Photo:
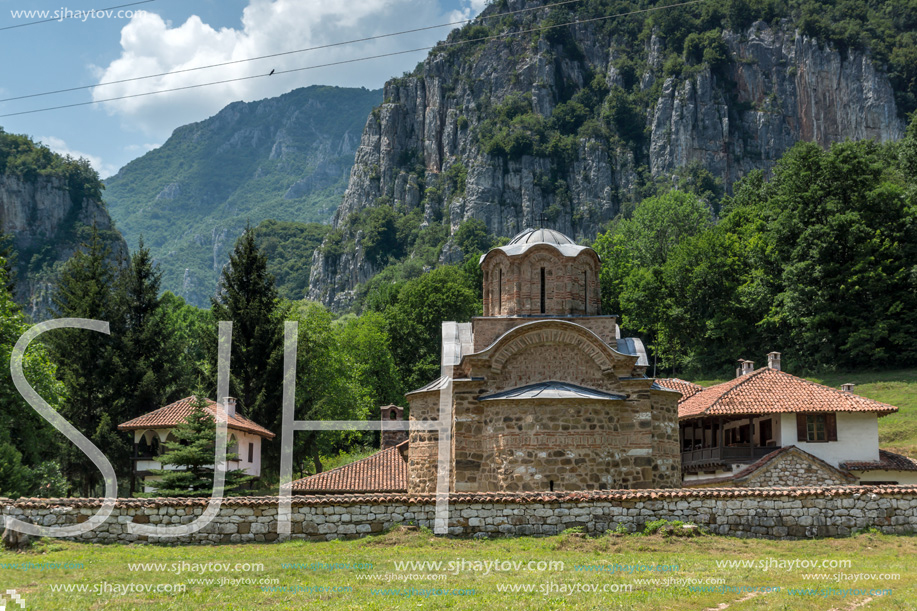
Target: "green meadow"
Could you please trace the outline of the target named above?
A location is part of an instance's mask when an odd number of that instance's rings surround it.
[[[864,533],[844,539],[791,541],[754,540],[712,536],[682,537],[660,534],[606,534],[592,539],[573,532],[551,537],[480,540],[439,538],[424,530],[400,528],[378,536],[353,541],[295,542],[214,546],[99,545],[43,540],[24,553],[0,552],[0,583],[3,591],[15,589],[30,610],[246,609],[512,609],[733,610],[764,609],[795,610],[917,609],[917,571],[912,570],[917,538]]]

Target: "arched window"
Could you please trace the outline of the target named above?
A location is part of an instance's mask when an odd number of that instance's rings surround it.
[[[498,271],[497,295],[496,312],[497,316],[502,314],[502,297],[503,275],[502,266]]]
[[[583,303],[584,311],[584,315],[588,315],[588,303],[589,299],[588,278],[588,272],[584,270],[583,275],[583,280],[584,298]]]
[[[540,313],[545,315],[546,309],[546,272],[545,267],[541,267],[540,272]]]
[[[397,418],[397,410],[393,409],[391,410],[390,411],[390,420],[396,420]]]
[[[152,458],[158,456],[161,451],[159,438],[156,432],[152,430],[146,430],[141,436],[137,444],[137,456],[143,458]]]

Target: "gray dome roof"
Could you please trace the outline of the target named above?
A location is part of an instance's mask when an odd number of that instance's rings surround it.
[[[564,244],[576,244],[569,237],[557,231],[550,229],[533,229],[529,228],[516,235],[507,245],[543,243],[548,243],[557,245]]]
[[[538,244],[550,244],[566,257],[575,257],[585,250],[593,250],[588,247],[579,245],[565,235],[555,230],[549,229],[533,229],[529,228],[516,235],[508,244],[493,248],[490,252],[499,250],[509,256],[521,255],[530,248]],[[487,257],[488,253],[480,257],[480,263]]]

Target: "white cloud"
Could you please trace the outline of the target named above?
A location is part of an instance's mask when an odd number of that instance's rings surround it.
[[[133,155],[141,155],[159,147],[162,143],[145,143],[143,144],[134,144],[128,145],[124,147],[124,151]]]
[[[100,178],[104,179],[116,173],[118,169],[115,165],[104,163],[102,158],[70,148],[64,140],[51,136],[46,137],[40,137],[38,140],[53,151],[64,156],[68,155],[76,159],[83,158],[87,159],[91,165],[99,174]]]
[[[454,12],[445,11],[436,0],[351,0],[347,2],[322,2],[315,0],[251,0],[243,12],[241,28],[213,28],[194,15],[176,27],[153,12],[138,12],[121,31],[121,56],[96,72],[100,83],[311,47],[453,21]],[[312,84],[381,87],[386,79],[411,69],[427,55],[422,52],[231,83],[103,103],[106,112],[120,117],[124,125],[162,140],[178,125],[205,119],[232,101],[262,99]],[[446,38],[449,28],[439,29],[221,67],[96,88],[92,96],[96,100],[186,86],[291,69],[428,46]],[[463,15],[473,15],[483,8],[487,0],[462,0]]]

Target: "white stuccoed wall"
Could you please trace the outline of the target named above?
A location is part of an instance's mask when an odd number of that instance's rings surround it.
[[[874,413],[850,412],[836,412],[838,441],[834,442],[822,442],[814,443],[797,441],[796,413],[782,413],[780,431],[780,446],[794,445],[836,467],[846,461],[879,461],[878,424],[878,416]]]

